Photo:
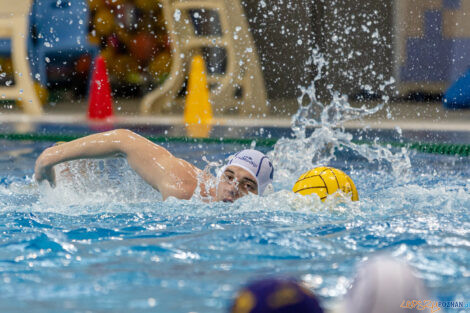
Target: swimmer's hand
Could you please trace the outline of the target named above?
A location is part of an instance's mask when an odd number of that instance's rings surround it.
[[[53,166],[47,164],[47,159],[44,155],[44,153],[40,155],[40,156],[37,160],[35,166],[35,171],[34,176],[35,180],[39,183],[45,180],[49,182],[50,186],[54,188],[56,185],[55,172],[53,168]]]

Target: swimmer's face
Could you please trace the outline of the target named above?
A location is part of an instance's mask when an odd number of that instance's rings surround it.
[[[255,177],[248,171],[244,169],[237,166],[228,166],[223,173],[218,186],[216,196],[216,201],[233,202],[249,193],[258,194],[258,186]]]

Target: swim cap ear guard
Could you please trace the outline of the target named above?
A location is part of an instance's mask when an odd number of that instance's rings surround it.
[[[268,185],[272,183],[273,179],[274,169],[272,164],[268,157],[264,154],[259,151],[251,149],[247,149],[239,152],[232,156],[227,165],[228,166],[236,166],[244,169],[251,173],[255,178],[257,182],[258,186],[258,195],[262,195]],[[226,167],[226,166],[222,168],[222,174]]]

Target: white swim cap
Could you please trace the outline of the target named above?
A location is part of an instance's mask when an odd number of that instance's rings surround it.
[[[416,277],[410,267],[404,263],[387,256],[382,255],[372,257],[371,259],[360,265],[355,279],[350,289],[347,294],[343,306],[344,313],[394,313],[401,312],[405,313],[420,312],[419,308],[415,307],[414,309],[406,308],[401,308],[403,301],[418,301],[433,300],[428,297],[427,291],[422,281]]]
[[[268,157],[259,151],[251,149],[247,149],[239,152],[232,156],[227,165],[228,166],[237,166],[246,170],[250,172],[256,179],[258,186],[258,194],[262,195],[268,185],[273,181],[273,177],[274,169],[271,162]]]

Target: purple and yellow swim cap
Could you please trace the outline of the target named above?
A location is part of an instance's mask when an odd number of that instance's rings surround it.
[[[324,313],[313,293],[298,283],[294,280],[284,279],[265,279],[251,283],[240,291],[231,309],[230,313]]]

